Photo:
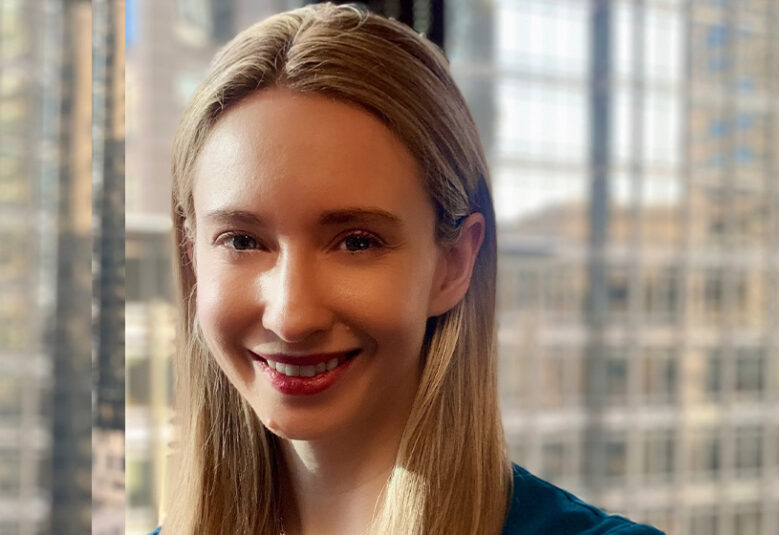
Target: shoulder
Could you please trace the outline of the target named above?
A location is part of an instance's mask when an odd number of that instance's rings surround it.
[[[513,482],[514,488],[505,525],[502,535],[531,535],[551,533],[562,535],[663,535],[660,531],[651,527],[634,523],[623,517],[616,515],[609,515],[597,508],[584,502],[570,493],[534,476],[519,466],[513,465]]]

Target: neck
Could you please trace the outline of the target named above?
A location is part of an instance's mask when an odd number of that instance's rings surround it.
[[[307,441],[281,440],[284,463],[281,492],[283,501],[282,510],[286,535],[331,535],[356,535],[364,533],[370,522],[394,465],[404,424],[407,416],[407,412],[394,421],[380,427],[371,426],[369,433],[360,426],[345,431],[336,436]]]

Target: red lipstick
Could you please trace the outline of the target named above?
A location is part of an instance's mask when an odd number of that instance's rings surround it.
[[[250,351],[250,357],[258,363],[262,372],[276,390],[286,395],[312,395],[322,392],[334,384],[346,371],[350,366],[354,357],[359,355],[360,349],[351,351],[332,353],[313,354],[302,356],[293,356],[282,354],[257,354]],[[271,364],[278,363],[295,367],[299,369],[306,367],[309,373],[318,366],[314,376],[289,375],[280,371],[269,365],[269,359]],[[329,371],[321,369],[334,359],[339,363]]]

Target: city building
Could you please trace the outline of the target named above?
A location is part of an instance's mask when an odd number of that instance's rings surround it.
[[[3,372],[0,376],[0,531],[28,535],[38,533],[47,527],[51,507],[50,478],[52,359],[43,342],[47,316],[52,315],[56,276],[50,268],[55,249],[52,199],[38,192],[52,188],[51,178],[42,176],[40,146],[42,142],[40,107],[37,99],[38,77],[42,76],[41,51],[35,46],[38,37],[33,22],[42,15],[38,7],[22,2],[3,2],[0,6],[0,18],[3,30],[3,45],[0,49],[0,243],[0,355]]]
[[[492,87],[494,112],[480,123],[494,125],[490,157],[499,226],[499,333],[503,416],[512,457],[536,473],[609,510],[651,523],[673,534],[771,534],[779,529],[777,393],[779,389],[776,300],[779,281],[777,167],[777,5],[771,1],[616,1],[503,1],[482,12],[482,28],[494,21],[495,48],[490,57],[450,47],[453,70],[469,100],[468,86]],[[453,28],[481,26],[472,19]],[[472,43],[467,34],[455,37],[458,43]]]
[[[26,2],[11,0],[0,3],[2,42],[0,49],[0,226],[3,247],[0,256],[0,358],[3,364],[0,384],[0,532],[27,535],[45,533],[80,534],[91,529],[91,362],[90,355],[91,323],[91,72],[90,5],[86,1]]]
[[[124,533],[125,503],[124,450],[125,434],[125,234],[124,199],[125,187],[124,156],[125,101],[124,82],[124,2],[116,0],[95,0],[91,2],[92,22],[92,91],[92,156],[91,165],[92,187],[92,315],[93,402],[92,425],[91,532],[96,535],[116,535]]]

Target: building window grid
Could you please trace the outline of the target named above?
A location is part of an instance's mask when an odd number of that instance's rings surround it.
[[[718,272],[725,280],[715,282],[708,289],[708,300],[716,299],[714,309],[719,317],[704,321],[703,325],[710,325],[712,319],[717,323],[725,327],[730,334],[725,333],[725,338],[731,337],[740,318],[746,319],[756,317],[746,312],[743,303],[750,295],[759,294],[765,295],[765,291],[761,292],[749,287],[745,289],[738,284],[738,273],[734,270],[726,267]],[[760,386],[754,370],[738,370],[738,364],[739,360],[733,356],[738,351],[726,342],[725,347],[731,347],[722,355],[712,355],[712,360],[719,369],[709,373],[708,381],[711,392],[715,397],[722,395],[731,399],[734,392],[758,393],[767,390],[774,396],[774,381],[767,385]],[[731,243],[734,235],[737,239],[746,240],[755,240],[755,244],[759,249],[762,236],[769,243],[771,236],[776,236],[776,232],[761,228],[762,220],[753,221],[745,220],[743,216],[752,211],[750,204],[756,201],[752,198],[745,196],[742,205],[735,208],[723,206],[723,209],[731,211],[731,219],[737,222],[730,227],[735,226],[737,230],[730,237]],[[741,136],[741,143],[755,144],[760,147],[760,135],[750,132]],[[765,358],[765,371],[776,366],[774,362],[776,358]],[[771,217],[770,212],[775,211],[775,207],[769,206],[764,214],[765,218]],[[687,279],[688,271],[680,273],[680,279]],[[772,273],[774,286],[776,283],[776,273]],[[728,310],[728,303],[736,306]],[[696,171],[693,180],[701,174]],[[743,175],[749,172],[738,169]],[[759,306],[769,307],[768,302]],[[754,388],[750,387],[744,388],[749,385],[758,385]],[[765,314],[769,318],[777,316]],[[678,285],[683,287],[683,280]],[[713,401],[721,402],[721,398]],[[724,455],[719,451],[718,456]],[[769,373],[767,377],[774,377]],[[627,289],[622,293],[628,293]]]

